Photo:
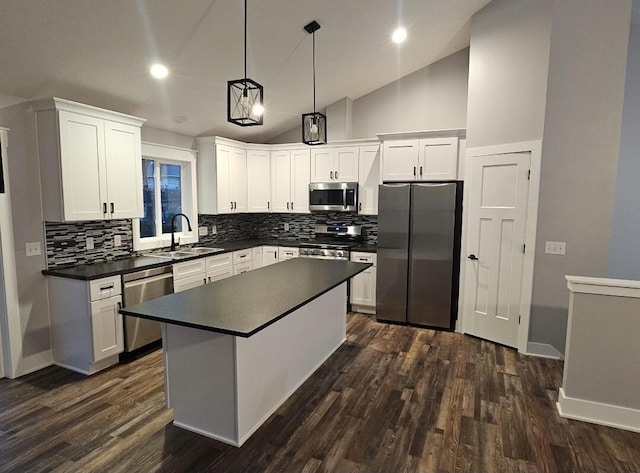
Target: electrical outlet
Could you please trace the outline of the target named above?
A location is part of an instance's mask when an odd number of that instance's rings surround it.
[[[206,236],[208,235],[208,231],[206,226],[203,226],[198,228],[198,235],[201,236]]]
[[[31,242],[29,243],[25,243],[26,255],[27,256],[36,256],[41,255],[41,246],[40,242]]]
[[[284,231],[289,231],[289,223],[284,223]]]
[[[122,239],[121,235],[115,235],[114,238],[114,246],[117,247],[121,246],[122,244]]]
[[[87,237],[86,240],[86,249],[89,250],[93,250],[94,248],[94,238],[92,237]]]
[[[217,233],[217,226],[215,225],[214,224],[211,228],[211,235],[216,235]]]
[[[562,242],[546,241],[545,244],[545,253],[548,254],[561,255],[565,255],[566,251],[566,243]]]

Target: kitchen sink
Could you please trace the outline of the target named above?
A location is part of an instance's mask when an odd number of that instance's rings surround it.
[[[190,257],[210,254],[220,252],[225,250],[220,248],[198,247],[194,247],[192,248],[186,248],[178,250],[172,251],[167,251],[150,253],[144,254],[147,256],[162,258],[168,258],[176,260]]]

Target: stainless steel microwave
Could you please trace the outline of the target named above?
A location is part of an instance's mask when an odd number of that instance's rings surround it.
[[[309,211],[315,211],[357,212],[358,199],[358,182],[331,182],[329,183],[311,183],[309,186]]]

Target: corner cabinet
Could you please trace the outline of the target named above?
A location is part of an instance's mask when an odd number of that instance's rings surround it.
[[[51,221],[72,221],[134,218],[143,217],[141,131],[143,119],[60,99],[54,98],[35,101],[31,105],[36,114],[38,149],[40,168],[44,219]]]
[[[121,276],[115,276],[89,281],[48,276],[47,281],[49,296],[52,350],[54,363],[65,368],[88,375],[118,363],[118,354],[124,350],[123,324],[122,316],[119,312],[122,303],[121,294]]]
[[[459,179],[458,171],[460,156],[460,139],[465,137],[466,130],[455,129],[457,130],[440,130],[425,132],[390,134],[378,135],[383,142],[382,171],[382,180],[386,182],[393,181],[447,181]]]

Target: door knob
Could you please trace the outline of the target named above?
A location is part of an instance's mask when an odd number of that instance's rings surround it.
[[[478,257],[477,258],[475,254],[470,254],[469,256],[468,254],[468,259],[472,260],[473,261],[477,261],[479,260]]]

